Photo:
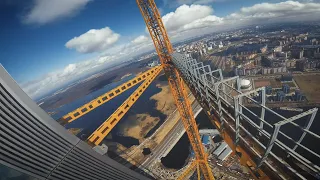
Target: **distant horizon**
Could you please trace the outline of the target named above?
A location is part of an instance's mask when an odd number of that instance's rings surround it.
[[[96,72],[115,63],[120,63],[138,55],[154,50],[152,42],[135,1],[119,0],[102,1],[94,0],[63,1],[59,0],[44,1],[32,0],[21,1],[16,0],[0,2],[0,8],[2,12],[0,19],[1,23],[6,25],[1,30],[0,37],[1,41],[0,48],[0,57],[4,57],[0,62],[8,71],[30,97],[34,98],[46,94],[56,88],[73,81],[83,75]],[[205,1],[193,0],[155,0],[172,43],[180,42],[195,37],[226,30],[255,25],[293,22],[291,23],[316,21],[320,20],[320,0],[307,1],[303,0],[292,1],[288,0],[248,0],[240,2],[236,0],[209,0]]]
[[[45,94],[34,97],[32,98],[37,102],[57,92],[58,90],[67,88],[69,86],[77,82],[85,79],[89,77],[107,70],[109,68],[113,68],[117,66],[128,62],[138,58],[144,55],[151,54],[155,52],[155,50],[151,50],[147,52],[143,52],[131,58],[130,60],[126,61],[115,62],[112,64],[108,64],[108,66],[82,75],[77,77],[77,78],[58,87],[52,89],[46,93]],[[215,32],[200,35],[193,37],[191,37],[187,39],[181,40],[177,42],[172,43],[174,47],[175,46],[186,41],[193,41],[196,39],[203,38],[207,36],[211,36],[215,34],[219,34],[223,32],[230,32],[243,29],[250,28],[254,28],[257,26],[255,25],[248,25],[244,27],[240,27],[228,30]],[[263,25],[262,26],[262,27],[266,27],[279,26],[279,25],[283,26],[290,25],[305,24],[320,23],[320,21],[313,21],[315,22],[311,22],[287,23],[274,23]],[[2,65],[1,62],[0,65]]]
[[[49,92],[48,93],[36,98],[33,99],[37,101],[37,102],[42,99],[49,96],[54,94],[56,92],[61,89],[64,89],[77,82],[89,78],[89,77],[107,70],[107,68],[113,68],[122,64],[129,62],[130,61],[126,61],[117,63],[114,64],[109,66],[109,67],[98,70],[82,76],[77,79],[66,84],[58,88],[56,88],[54,89]],[[193,41],[196,39],[203,38],[207,36],[211,36],[215,34],[219,34],[223,32],[213,32],[215,33],[210,33],[194,37],[190,37],[189,39],[179,41],[179,42],[172,43],[175,47],[177,43],[178,44],[182,43],[186,41]],[[261,26],[263,27],[268,27],[279,26],[279,25],[283,26],[290,25],[294,25],[291,23],[275,23],[271,24]],[[249,26],[238,28],[234,28],[236,29],[226,31],[226,32],[230,32],[243,29],[252,28],[252,29],[256,27],[256,25],[247,25]],[[151,54],[155,52],[155,50],[151,50],[151,51],[143,53],[134,57],[133,59],[138,58],[144,55]],[[318,22],[319,24],[320,22],[320,21]],[[305,22],[300,22],[303,23]],[[306,23],[309,24],[311,23]]]

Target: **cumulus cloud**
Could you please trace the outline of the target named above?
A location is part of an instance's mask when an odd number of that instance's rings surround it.
[[[215,15],[212,7],[207,5],[182,5],[174,11],[163,16],[163,21],[170,36],[172,41],[183,40],[190,37],[220,30],[255,24],[279,22],[301,21],[320,20],[320,4],[315,1],[311,2],[286,1],[278,3],[261,3],[248,7],[244,7],[233,13],[224,17],[219,17]],[[68,64],[65,68],[49,74],[35,81],[28,82],[22,85],[23,88],[30,96],[35,97],[43,94],[54,88],[61,86],[83,75],[97,71],[102,68],[111,65],[116,62],[117,63],[130,60],[133,57],[142,53],[150,51],[154,49],[151,39],[144,35],[139,36],[126,43],[118,45],[113,45],[119,40],[120,35],[114,32],[108,27],[100,29],[93,29],[83,34],[68,41],[65,46],[70,49],[74,49],[81,53],[100,52],[100,56],[96,58],[74,64]]]
[[[208,4],[218,1],[216,0],[177,0],[177,3],[181,5],[182,4]]]
[[[213,13],[213,9],[209,6],[197,5],[192,5],[190,6],[186,5],[182,5],[175,10],[175,12],[171,12],[163,16],[162,19],[165,26],[168,31],[174,31],[183,30],[185,25],[189,24],[195,21],[206,17],[212,14]]]
[[[28,95],[33,98],[37,98],[42,96],[54,89],[56,89],[87,75],[91,73],[97,72],[105,68],[110,67],[115,64],[131,60],[135,56],[141,53],[153,50],[152,41],[144,35],[136,37],[133,41],[108,48],[100,53],[100,56],[95,58],[67,65],[63,68],[50,73],[36,80],[31,81],[21,84],[21,86]]]
[[[74,15],[84,8],[91,0],[34,0],[33,5],[31,9],[23,18],[23,22],[29,24],[45,24],[65,17],[69,17]]]
[[[141,35],[139,36],[132,41],[133,44],[141,44],[149,41],[149,38],[148,37],[144,35]]]
[[[109,27],[104,27],[106,28],[98,29],[92,29],[85,33],[68,41],[65,45],[67,48],[71,49],[75,49],[79,52],[82,53],[86,53],[99,52],[104,50],[112,45],[118,41],[120,37],[120,34],[118,34],[112,31]]]
[[[98,71],[109,66],[110,64],[116,58],[113,56],[103,56],[83,61],[77,63],[69,64],[63,68],[47,74],[40,78],[36,80],[31,81],[21,84],[21,86],[23,89],[30,97],[35,98],[41,97],[43,95],[54,89],[56,89],[78,79],[86,75],[95,71]]]
[[[129,60],[133,57],[142,53],[153,50],[155,48],[154,47],[150,38],[144,35],[141,35],[135,38],[130,42],[118,45],[108,49],[106,51],[102,52],[103,55],[114,56],[118,58],[119,59]]]
[[[215,2],[219,2],[228,1],[226,0],[163,0],[164,6],[173,7],[177,7],[181,5],[188,4],[188,5],[192,4],[196,4],[205,5],[210,4]]]
[[[320,3],[310,2],[284,1],[286,2],[274,3],[264,3],[256,4],[250,7],[243,7],[238,11],[224,17],[219,17],[214,14],[214,9],[208,5],[191,4],[193,5],[180,5],[175,11],[165,14],[162,18],[165,26],[169,34],[173,41],[180,40],[205,33],[208,33],[216,31],[254,24],[279,22],[296,21],[313,20],[320,19]],[[114,50],[111,46],[118,41],[120,35],[113,32],[109,27],[97,30],[91,30],[86,33],[67,42],[66,47],[71,49],[75,49],[79,52],[83,53],[100,52],[109,52],[109,49]],[[140,45],[151,41],[147,36],[141,35],[129,43],[117,46],[116,49],[121,49],[120,55],[126,54],[126,52],[134,52],[144,48],[135,45]],[[198,2],[193,0],[180,0],[180,2]],[[206,0],[198,0],[205,4]]]
[[[220,30],[228,29],[255,24],[267,23],[284,22],[310,21],[315,20],[320,20],[320,4],[315,1],[310,2],[306,1],[301,2],[295,1],[284,1],[286,2],[272,3],[262,3],[247,7],[242,8],[238,11],[224,17],[219,17],[214,15],[214,11],[212,7],[208,5],[182,5],[173,12],[168,13],[162,17],[165,26],[171,37],[179,40],[193,36],[200,35],[204,33],[208,33]],[[181,0],[181,2],[197,2],[193,0]]]
[[[305,21],[305,20],[309,21],[316,20],[320,19],[320,3],[308,2],[288,1],[277,3],[266,3],[256,4],[250,7],[243,7],[239,12],[233,13],[225,18],[227,20],[253,22],[255,23],[260,22],[263,20],[269,22],[276,22],[299,21]]]
[[[223,25],[223,18],[213,15],[214,11],[211,6],[201,5],[196,5],[182,5],[173,12],[168,13],[162,17],[163,22],[169,34],[173,41],[181,40],[197,35],[203,34],[203,31],[200,29],[221,25]]]

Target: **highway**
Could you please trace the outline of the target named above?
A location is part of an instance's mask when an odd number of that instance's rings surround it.
[[[164,140],[154,149],[150,155],[141,165],[141,167],[146,168],[150,167],[152,163],[157,162],[155,161],[160,161],[161,158],[167,155],[174,146],[177,143],[184,133],[185,132],[183,124],[181,120],[181,118],[169,132]],[[195,117],[201,112],[202,108],[195,100],[193,104],[192,103],[192,108],[194,113],[194,117]]]

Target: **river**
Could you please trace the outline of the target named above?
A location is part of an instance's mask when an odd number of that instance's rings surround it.
[[[162,90],[156,86],[157,82],[155,80],[147,89],[139,99],[132,107],[129,111],[115,127],[111,132],[113,138],[109,139],[107,137],[105,141],[111,141],[119,143],[128,148],[134,145],[139,145],[139,140],[132,137],[126,137],[119,133],[122,131],[119,128],[122,124],[127,122],[129,116],[135,114],[140,114],[145,113],[150,115],[154,117],[159,117],[160,120],[155,127],[150,130],[147,134],[146,137],[150,136],[164,121],[166,119],[166,115],[159,111],[155,108],[156,104],[156,100],[150,100],[150,97],[160,92]],[[79,128],[84,129],[77,135],[81,140],[86,140],[88,136],[104,122],[134,91],[139,85],[135,85],[137,86],[128,90],[122,94],[116,97],[110,101],[104,104],[87,114],[79,118],[66,126],[67,129],[72,128]],[[117,82],[112,83],[106,86],[72,102],[56,109],[51,109],[47,111],[56,111],[57,113],[51,116],[55,119],[58,119],[69,112],[92,100],[116,87],[129,80],[135,76],[128,76]],[[160,76],[158,81],[163,81],[162,75]]]
[[[128,148],[134,145],[139,145],[139,140],[132,137],[126,137],[120,134],[119,127],[128,120],[127,116],[134,114],[147,113],[154,117],[158,117],[161,119],[156,126],[147,133],[146,137],[148,137],[163,123],[167,116],[155,109],[156,101],[150,99],[151,96],[161,91],[161,89],[157,87],[154,81],[126,115],[116,126],[111,132],[113,138],[107,141],[117,142]],[[84,130],[77,136],[84,140],[110,116],[135,89],[136,88],[131,88],[119,96],[95,109],[95,110],[79,118],[66,126],[66,128],[80,128]],[[162,163],[169,168],[179,169],[184,166],[190,153],[190,145],[186,133],[167,156],[162,159]],[[75,109],[97,97],[103,94],[134,77],[135,76],[129,76],[117,82],[112,83],[77,100],[56,109],[49,111],[55,111],[58,113],[51,116],[55,119],[58,119],[67,113]],[[196,119],[196,120],[199,125],[199,129],[214,128],[204,112],[201,112]],[[316,140],[311,136],[306,136],[303,144],[308,146],[312,150],[320,154],[320,149],[317,143],[312,143]],[[295,139],[299,138],[301,134],[297,133],[294,127],[284,127],[280,129],[291,136]],[[276,109],[275,111],[286,117],[290,117],[298,114],[297,112],[287,111]],[[311,130],[318,133],[320,132],[315,130],[320,127],[320,116],[318,112]],[[266,112],[266,120],[271,123],[279,121],[276,117]],[[305,153],[300,147],[296,150],[300,153]],[[292,147],[292,144],[287,139],[286,144]],[[303,119],[297,122],[299,124],[304,124]],[[163,81],[165,80],[162,75],[158,80]],[[251,108],[254,112],[258,112],[256,108]],[[312,107],[305,107],[304,110],[310,109]],[[308,158],[313,159],[311,154]],[[266,129],[271,133],[271,129]],[[314,163],[319,164],[319,162],[315,162]],[[279,136],[284,140],[283,137]]]

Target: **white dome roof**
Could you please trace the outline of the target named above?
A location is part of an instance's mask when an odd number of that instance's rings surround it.
[[[242,88],[246,88],[250,86],[251,86],[251,81],[247,79],[241,79],[240,81],[240,85]]]
[[[240,85],[241,89],[251,89],[251,81],[247,79],[240,79]]]

